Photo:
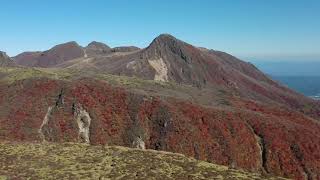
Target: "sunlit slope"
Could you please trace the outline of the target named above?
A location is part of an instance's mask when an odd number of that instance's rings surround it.
[[[148,151],[112,146],[90,146],[82,144],[24,144],[0,143],[0,179],[25,179],[29,178],[34,179],[282,179],[278,178],[266,177],[253,173],[230,169],[226,167],[192,159],[179,154],[147,150]]]

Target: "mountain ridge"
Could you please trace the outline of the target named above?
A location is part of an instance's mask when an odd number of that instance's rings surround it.
[[[23,66],[32,67],[52,67],[62,62],[81,57],[84,57],[84,52],[82,48],[74,41],[70,41],[62,44],[57,45],[53,47],[49,50],[41,52],[36,52],[22,53],[14,57],[13,58],[16,63]]]

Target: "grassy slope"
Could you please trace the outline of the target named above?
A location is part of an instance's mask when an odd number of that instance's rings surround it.
[[[250,173],[242,171],[230,169],[226,167],[192,159],[179,154],[147,150],[146,151],[121,147],[111,146],[90,146],[83,144],[66,143],[64,144],[17,144],[4,142],[0,144],[0,179],[24,179],[28,178],[35,179],[124,179],[279,179],[281,178],[264,177],[258,174]]]
[[[114,86],[118,86],[123,87],[137,93],[142,94],[140,93],[155,96],[169,97],[173,97],[178,99],[187,100],[203,105],[207,106],[218,105],[228,105],[229,103],[225,101],[225,96],[231,93],[219,87],[212,87],[199,89],[195,87],[188,85],[178,84],[171,82],[166,82],[166,83],[157,81],[140,79],[135,77],[120,76],[108,74],[98,73],[90,71],[84,72],[79,71],[70,69],[55,69],[33,68],[7,68],[0,67],[0,83],[6,84],[10,84],[20,80],[24,80],[32,78],[46,78],[53,79],[64,80],[68,81],[81,78],[91,78],[100,80],[105,81]]]

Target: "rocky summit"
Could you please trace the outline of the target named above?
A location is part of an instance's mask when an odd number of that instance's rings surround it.
[[[182,159],[178,161],[170,160],[173,164],[163,165],[172,168],[161,170],[155,170],[156,174],[164,178],[192,178],[195,174],[203,179],[219,176],[226,177],[234,177],[231,171],[216,173],[209,163],[222,165],[228,169],[239,169],[268,177],[282,177],[296,179],[320,179],[320,102],[304,96],[273,80],[251,64],[224,52],[197,47],[167,34],[156,37],[146,48],[124,47],[112,48],[103,43],[93,42],[83,48],[75,42],[71,42],[55,46],[49,50],[41,52],[26,52],[12,58],[17,67],[8,66],[0,67],[0,141],[19,143],[22,149],[34,145],[27,145],[34,143],[46,143],[63,149],[66,142],[84,143],[73,147],[66,144],[66,151],[74,151],[80,146],[84,146],[90,150],[96,148],[102,153],[117,153],[107,149],[106,152],[101,152],[104,145],[130,147],[142,150],[127,150],[123,153],[116,150],[118,154],[123,154],[121,161],[130,162],[126,157],[127,152],[138,153],[137,157],[150,156],[150,150],[164,151],[181,154],[200,160],[208,168],[199,170],[197,163],[200,161]],[[98,155],[88,159],[78,158],[84,167],[86,162],[99,164],[107,162]],[[2,168],[0,172],[4,172],[11,177],[17,177],[8,169]],[[142,172],[133,171],[146,178],[154,171]],[[16,155],[5,157],[2,161],[14,162]],[[25,163],[14,168],[24,170]],[[107,171],[117,173],[111,166]],[[22,157],[36,157],[34,153]],[[9,154],[7,150],[0,149],[0,151]],[[135,163],[139,158],[129,160]],[[61,163],[51,162],[59,167]],[[74,163],[71,158],[66,163]],[[42,174],[34,174],[35,178]],[[104,177],[111,177],[112,173]],[[252,176],[247,179],[256,179]],[[156,163],[149,166],[153,167]]]

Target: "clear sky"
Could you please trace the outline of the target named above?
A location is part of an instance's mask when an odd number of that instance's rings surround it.
[[[320,0],[163,0],[159,1],[151,0],[61,0],[0,0],[1,7],[0,14],[1,23],[0,32],[0,50],[4,51],[13,56],[24,51],[39,50],[45,50],[57,44],[73,40],[84,46],[94,40],[103,42],[113,47],[123,45],[135,45],[141,47],[145,47],[158,35],[162,33],[169,33],[183,40],[195,45],[228,52],[242,58],[263,58],[267,59],[278,58],[300,59],[311,58],[320,59]]]

